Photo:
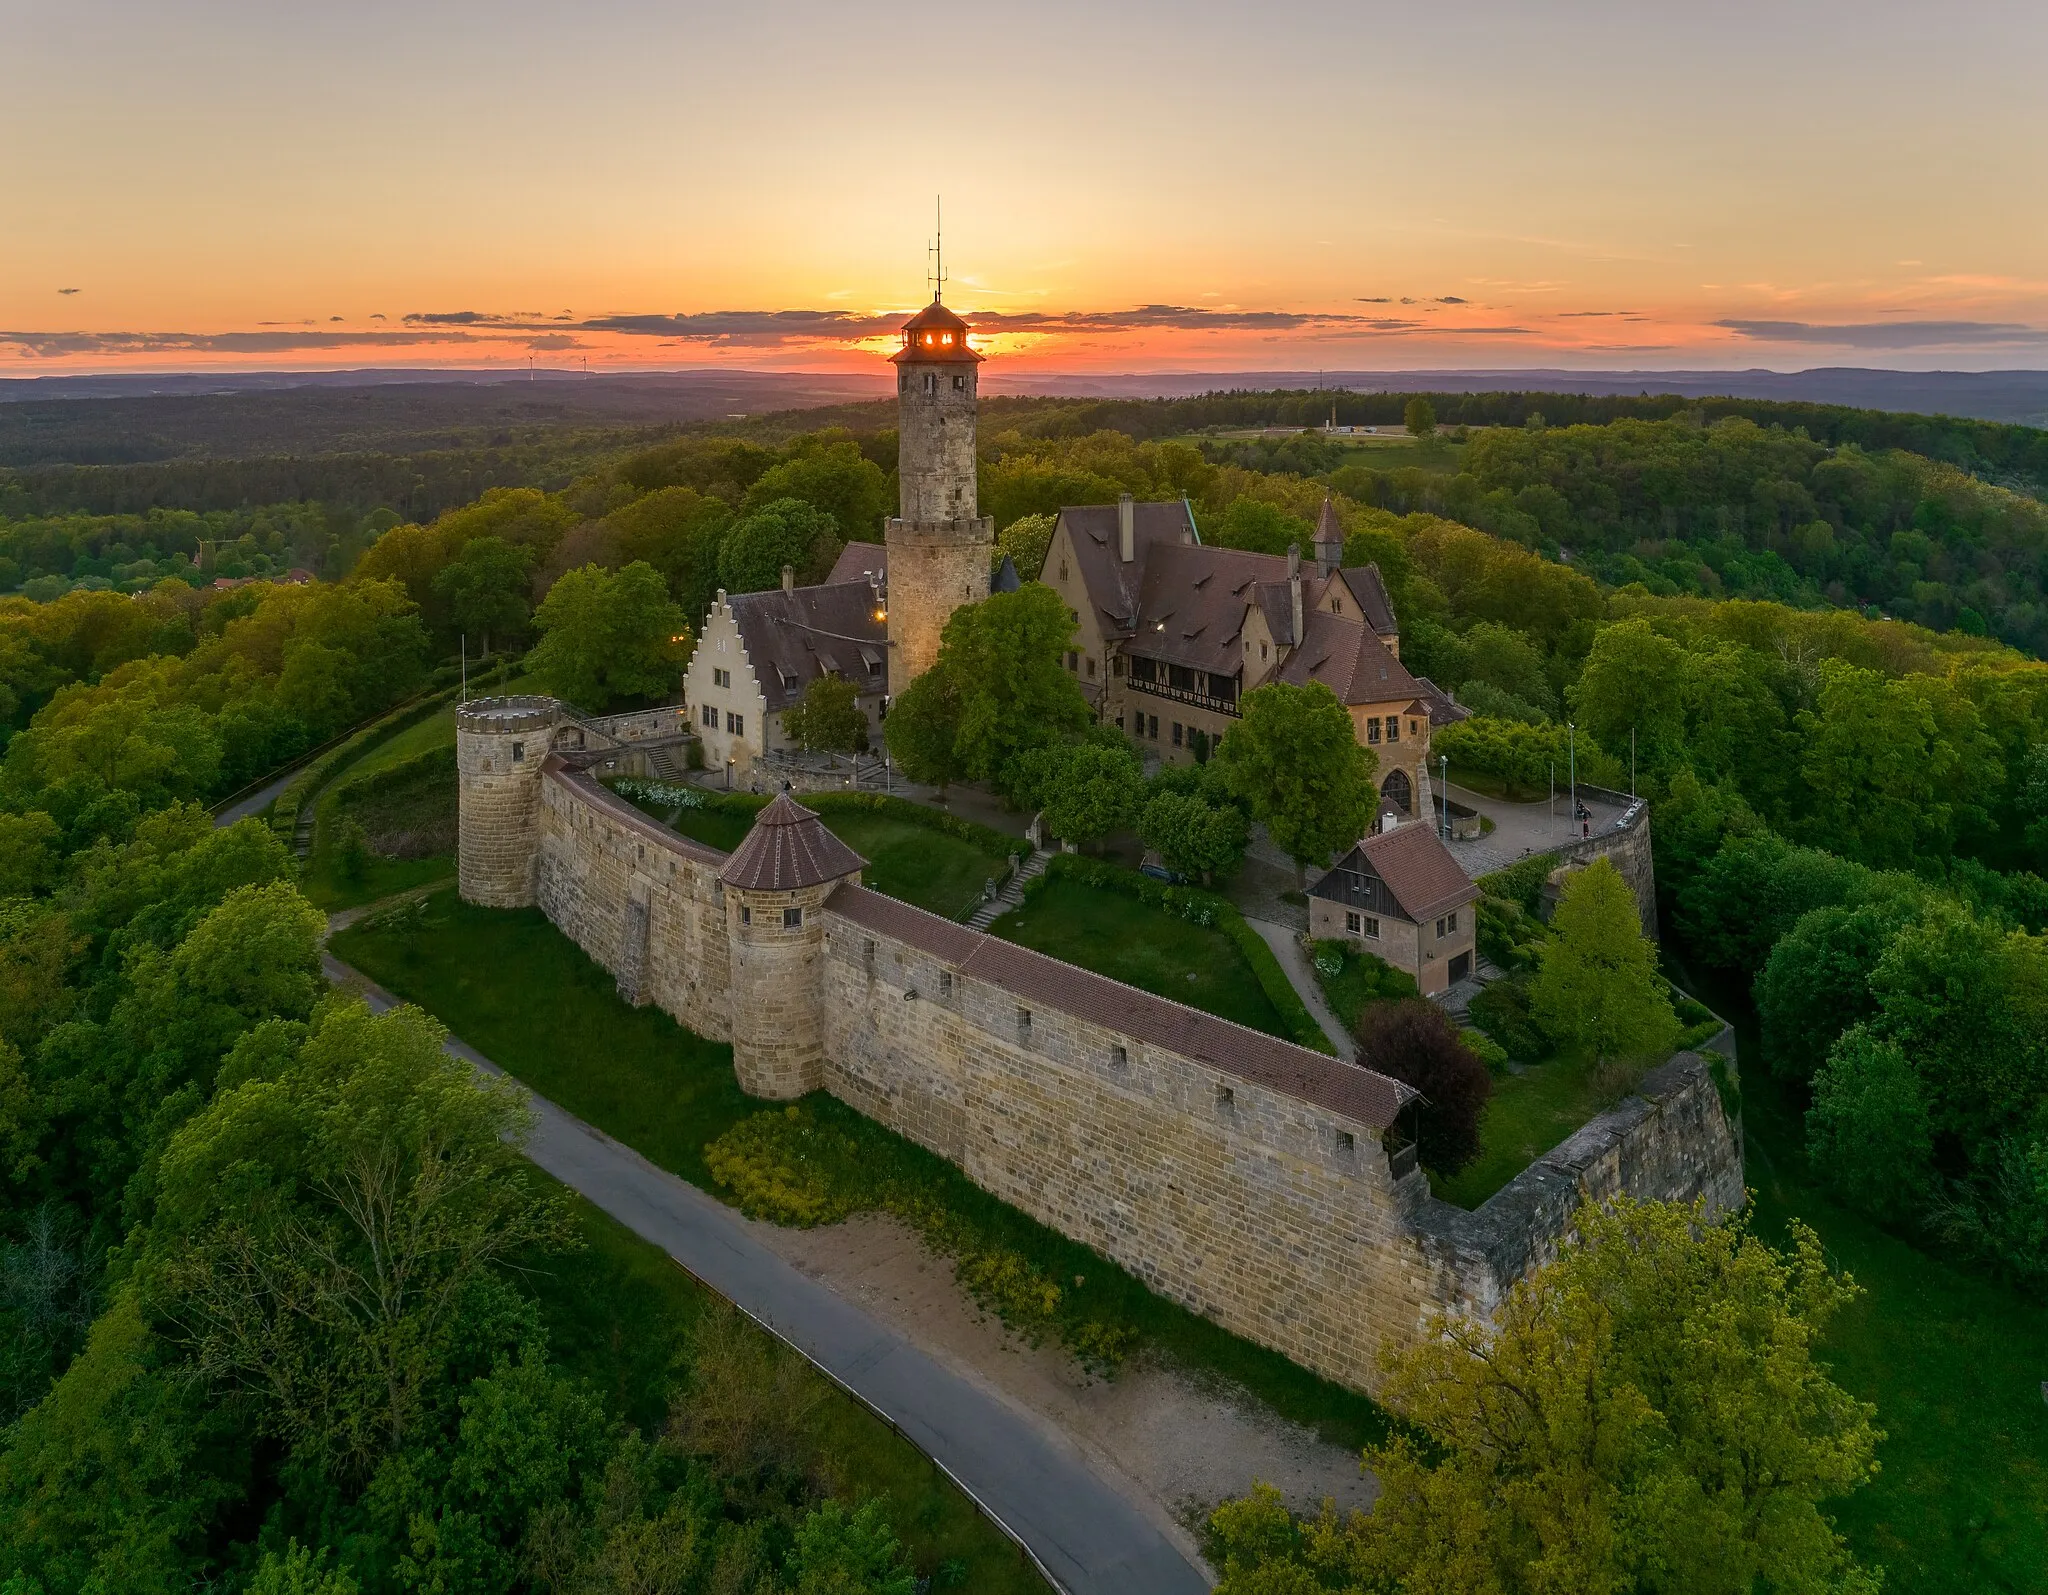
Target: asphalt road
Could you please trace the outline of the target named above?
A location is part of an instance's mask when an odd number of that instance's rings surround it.
[[[990,1394],[965,1381],[754,1240],[731,1209],[536,1095],[537,1126],[525,1150],[538,1166],[584,1196],[787,1341],[889,1419],[911,1443],[936,1461],[1027,1547],[1061,1588],[1073,1595],[1200,1595],[1210,1583],[1140,1512],[1099,1477],[1078,1453]],[[330,954],[322,958],[329,979],[362,988],[376,1012],[395,1006],[396,1000]],[[452,1036],[447,1050],[491,1074],[502,1070]]]

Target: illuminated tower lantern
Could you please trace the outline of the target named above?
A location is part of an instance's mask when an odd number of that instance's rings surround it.
[[[969,326],[935,295],[932,303],[903,326],[901,347],[891,358],[898,368],[900,514],[887,523],[887,624],[889,643],[889,691],[897,694],[935,662],[944,625],[956,608],[988,597],[994,536],[993,519],[979,515],[976,476],[977,371],[982,357],[968,346]]]

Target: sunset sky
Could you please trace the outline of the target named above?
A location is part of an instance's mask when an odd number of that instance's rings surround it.
[[[419,365],[867,367],[891,319],[922,302],[934,194],[945,196],[948,301],[978,319],[986,346],[1020,371],[1862,365],[1966,369],[2048,367],[2048,5],[2033,3],[1381,4],[757,4],[627,3],[0,0],[0,377],[88,370]]]

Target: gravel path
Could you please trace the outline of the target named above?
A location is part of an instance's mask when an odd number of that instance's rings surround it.
[[[1339,1058],[1354,1057],[1356,1045],[1330,1007],[1307,957],[1294,931],[1285,926],[1247,916],[1246,922],[1269,945],[1292,985],[1337,1051]]]

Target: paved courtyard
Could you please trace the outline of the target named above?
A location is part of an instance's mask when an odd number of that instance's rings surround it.
[[[1466,841],[1451,840],[1448,847],[1469,876],[1476,877],[1508,866],[1532,854],[1555,848],[1579,837],[1582,828],[1571,822],[1569,796],[1561,790],[1556,799],[1523,804],[1485,797],[1452,783],[1449,789],[1452,802],[1469,807],[1493,822],[1494,829],[1488,834]],[[1629,805],[1591,796],[1582,788],[1579,803],[1592,814],[1587,826],[1595,837],[1618,827]]]

